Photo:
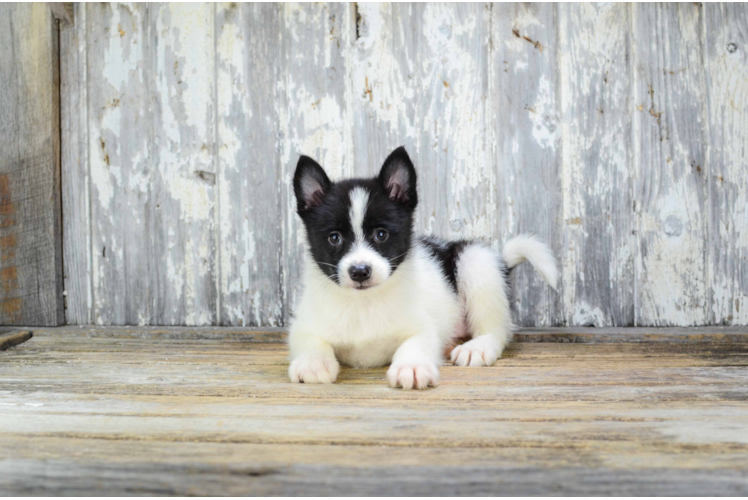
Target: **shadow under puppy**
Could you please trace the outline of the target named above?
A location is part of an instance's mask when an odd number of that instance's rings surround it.
[[[386,377],[392,387],[423,389],[437,384],[445,349],[466,337],[471,339],[451,349],[450,360],[458,366],[490,366],[498,359],[512,336],[513,326],[510,312],[508,275],[512,268],[527,260],[552,287],[556,287],[557,273],[555,261],[546,245],[529,236],[518,236],[507,242],[500,255],[484,244],[468,241],[445,241],[434,238],[416,237],[413,233],[413,218],[418,199],[415,168],[402,146],[389,155],[376,178],[331,182],[322,167],[310,157],[302,156],[297,165],[294,182],[297,210],[306,230],[307,245],[303,274],[303,292],[290,328],[290,358],[289,375],[292,382],[331,383],[336,380],[341,362],[353,367],[377,367],[390,364]]]

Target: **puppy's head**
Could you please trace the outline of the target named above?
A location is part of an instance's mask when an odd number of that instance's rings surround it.
[[[416,174],[412,163],[404,148],[400,147],[391,153],[384,163],[378,176],[372,179],[355,179],[332,183],[319,163],[304,155],[299,159],[294,178],[294,189],[297,202],[297,212],[303,221],[312,257],[322,272],[340,286],[362,291],[384,283],[406,257],[411,246],[413,217],[417,203]]]

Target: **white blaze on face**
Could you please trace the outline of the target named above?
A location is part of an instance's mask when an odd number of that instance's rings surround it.
[[[391,274],[391,268],[389,260],[385,258],[373,249],[366,240],[363,225],[369,199],[369,193],[363,187],[355,187],[349,194],[351,203],[349,217],[354,234],[355,240],[348,254],[341,259],[338,265],[338,274],[340,278],[340,284],[345,287],[356,288],[366,288],[378,285],[385,281]],[[372,271],[371,278],[363,283],[354,282],[350,277],[349,268],[354,265],[368,265]]]
[[[351,203],[349,214],[350,221],[356,238],[356,244],[365,243],[365,236],[363,230],[363,224],[369,199],[369,194],[364,188],[358,187],[353,189],[352,189],[349,195]]]

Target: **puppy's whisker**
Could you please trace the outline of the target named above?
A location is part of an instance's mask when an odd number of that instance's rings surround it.
[[[323,262],[315,261],[317,264],[322,265],[326,265],[332,267],[332,268],[337,269],[337,266],[329,263]]]
[[[316,296],[317,293],[322,289],[327,287],[327,283],[322,283],[321,285],[316,288],[314,292],[312,292],[311,296]]]
[[[408,253],[407,251],[395,257],[388,259],[391,262],[407,254]]]
[[[329,290],[330,286],[331,285],[335,284],[334,281],[330,280],[325,280],[321,285],[316,288],[314,292],[312,292],[312,296],[316,296],[317,293],[321,290]],[[330,278],[338,278],[339,276],[337,273],[332,275],[331,274]]]

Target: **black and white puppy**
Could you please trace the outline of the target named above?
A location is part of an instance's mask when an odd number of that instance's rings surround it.
[[[390,364],[386,377],[392,387],[423,389],[437,385],[445,348],[456,345],[456,339],[471,338],[450,350],[451,363],[461,366],[490,366],[496,361],[511,338],[513,327],[510,313],[508,275],[513,267],[527,260],[554,289],[558,278],[555,261],[546,245],[529,236],[519,236],[507,242],[501,255],[484,244],[467,241],[442,241],[435,238],[417,238],[413,233],[414,212],[418,201],[415,168],[402,146],[389,155],[376,178],[331,182],[322,167],[310,157],[302,156],[297,165],[294,182],[297,210],[306,230],[307,244],[303,275],[303,292],[290,329],[290,377],[293,382],[333,383],[338,375],[340,363],[355,367],[377,367]]]

